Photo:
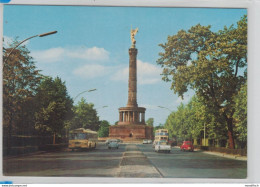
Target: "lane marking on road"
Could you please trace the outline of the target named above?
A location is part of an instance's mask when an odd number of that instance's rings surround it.
[[[132,144],[126,146],[126,150],[123,154],[122,158],[120,162],[120,170],[118,174],[118,177],[129,177],[148,178],[146,177],[153,178],[162,178],[161,172],[159,172],[144,154],[139,149],[136,145]]]

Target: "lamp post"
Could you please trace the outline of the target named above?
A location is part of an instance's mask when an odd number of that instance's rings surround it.
[[[25,39],[19,43],[13,48],[12,48],[10,52],[7,56],[4,62],[4,63],[7,62],[8,59],[15,49],[20,45],[26,41],[33,38],[38,37],[44,37],[50,35],[55,34],[58,32],[56,31],[53,31],[49,32],[33,36],[30,37]]]
[[[74,101],[82,94],[88,92],[92,92],[98,90],[96,89],[89,89],[91,90],[87,90],[82,92],[77,95],[76,94],[76,98],[75,96],[73,100]]]
[[[170,112],[174,112],[169,109],[169,108],[161,106],[157,106],[160,108],[166,109],[170,111]]]
[[[17,47],[26,41],[33,38],[38,37],[42,37],[50,35],[57,33],[57,31],[51,31],[53,32],[49,32],[33,36],[30,37],[25,39],[17,44],[17,45],[13,48],[11,50],[7,55],[5,59],[4,61],[3,59],[3,63],[6,63],[8,60],[10,56],[14,51]],[[10,137],[12,132],[8,133],[7,147],[7,151],[9,154],[10,148],[10,141],[11,137]]]

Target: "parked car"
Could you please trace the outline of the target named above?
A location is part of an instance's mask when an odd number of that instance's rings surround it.
[[[144,139],[143,142],[143,144],[148,144],[148,140],[146,139]]]
[[[107,143],[108,147],[108,149],[116,148],[117,150],[119,148],[119,144],[117,139],[110,139],[112,140],[108,141],[108,145]]]
[[[155,143],[155,152],[166,152],[170,153],[171,149],[171,145],[167,144],[169,143],[165,141],[159,141]]]
[[[152,140],[147,140],[148,144],[152,144]]]
[[[194,147],[191,141],[183,141],[183,143],[180,147],[181,151],[185,151],[186,150],[190,151],[194,151]]]

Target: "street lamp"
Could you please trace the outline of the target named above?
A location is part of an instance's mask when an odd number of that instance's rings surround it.
[[[72,100],[74,101],[82,94],[88,92],[92,92],[98,90],[96,89],[89,89],[91,90],[87,90],[80,93]]]
[[[51,31],[53,32],[49,32],[33,36],[30,37],[25,39],[19,43],[13,48],[12,49],[8,55],[7,56],[4,62],[4,63],[7,62],[8,59],[11,54],[13,53],[14,49],[15,49],[20,45],[26,41],[33,38],[38,37],[42,37],[50,35],[57,33],[57,31]]]
[[[161,106],[157,106],[160,108],[166,109],[170,111],[170,112],[174,112],[169,109],[169,108]]]
[[[103,106],[98,108],[97,109],[105,108],[109,106]]]

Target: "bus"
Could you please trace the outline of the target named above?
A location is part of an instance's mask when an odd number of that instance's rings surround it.
[[[69,133],[69,144],[68,148],[74,151],[74,149],[79,149],[83,150],[84,149],[95,149],[97,145],[98,141],[98,133],[95,131],[89,130],[91,129],[77,128],[79,129],[71,130]]]
[[[160,141],[164,141],[168,143],[169,139],[168,129],[167,131],[167,129],[159,129],[155,131],[155,137],[154,141],[153,146],[154,147],[156,143]]]

